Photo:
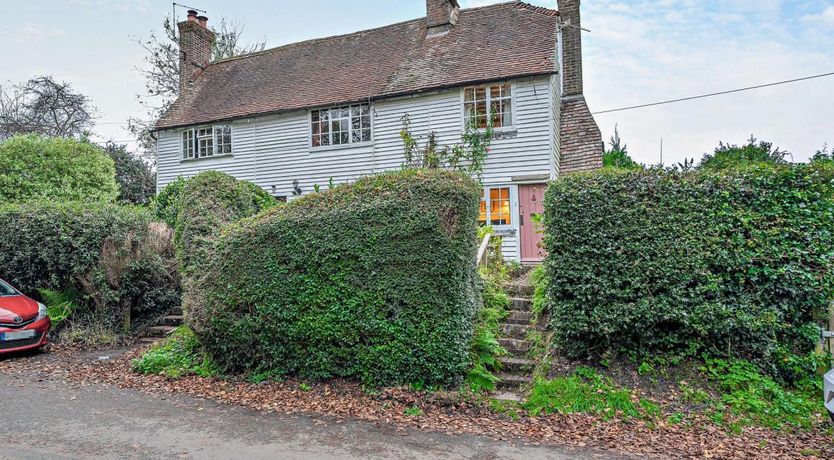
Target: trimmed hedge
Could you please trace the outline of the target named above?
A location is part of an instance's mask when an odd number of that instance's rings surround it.
[[[163,212],[163,217],[171,217],[176,211],[175,230],[175,242],[177,258],[182,272],[186,273],[206,258],[223,226],[246,217],[252,216],[263,210],[276,205],[277,201],[261,188],[250,182],[238,180],[227,174],[216,171],[206,171],[184,181],[178,179],[170,185],[171,190],[165,193],[164,205],[155,209]]]
[[[813,372],[811,359],[807,358],[818,342],[817,324],[827,310],[834,286],[834,167],[807,166],[755,167],[722,173],[705,171],[690,173],[652,171],[623,173],[609,171],[567,176],[551,184],[545,198],[546,246],[549,253],[545,266],[555,343],[570,357],[581,358],[619,352],[641,356],[661,352],[737,357],[752,360],[772,374],[792,381]]]
[[[31,200],[81,201],[90,202],[114,202],[119,193],[119,186],[115,178],[116,173],[113,160],[98,147],[88,142],[70,139],[41,137],[36,135],[17,135],[0,143],[0,203],[21,202]]]
[[[155,314],[166,311],[180,303],[179,281],[171,243],[171,232],[164,225],[153,223],[150,213],[139,208],[109,204],[28,202],[23,205],[0,205],[0,276],[28,295],[39,298],[38,289],[77,292],[81,311],[75,312],[80,315],[96,313],[100,317],[111,321],[110,326],[121,328],[128,307],[133,321],[152,320]]]
[[[476,183],[463,175],[442,171],[410,170],[362,178],[352,185],[340,185],[326,192],[309,195],[225,229],[212,256],[191,271],[199,277],[190,282],[187,321],[222,371],[269,371],[275,374],[297,374],[306,378],[348,377],[374,384],[419,383],[428,384],[460,384],[470,365],[468,356],[477,300],[476,244],[475,239],[479,189]],[[188,225],[188,217],[181,214],[179,224]]]

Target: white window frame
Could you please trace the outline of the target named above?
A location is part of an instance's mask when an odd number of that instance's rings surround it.
[[[233,153],[233,128],[231,124],[218,124],[214,125],[205,125],[197,126],[180,131],[180,139],[181,161],[191,161],[224,156],[231,156]],[[224,131],[228,131],[228,142],[223,142],[223,135]],[[210,148],[203,148],[207,147],[210,143]]]
[[[516,228],[518,219],[516,208],[516,187],[509,185],[491,185],[482,188],[484,195],[486,206],[486,221],[483,225],[491,226],[495,228],[504,229]],[[492,224],[490,196],[490,191],[493,189],[508,189],[509,213],[509,218],[510,222],[507,224]],[[480,200],[479,202],[479,210],[480,208]]]
[[[345,148],[371,144],[374,139],[374,115],[373,106],[368,103],[362,103],[358,104],[353,104],[328,107],[310,110],[308,118],[308,145],[311,150],[321,150]],[[314,134],[313,129],[314,119],[314,114],[319,114],[327,112],[328,118],[328,144],[315,145],[313,141],[313,135],[322,136],[322,133]],[[332,123],[334,119],[342,120],[346,120],[348,124],[347,137],[347,143],[333,144],[334,134],[332,127]],[[361,124],[357,130],[353,126],[354,118],[358,116]],[[339,112],[345,109],[349,110],[349,115],[346,119]],[[362,136],[364,130],[368,130],[369,139],[363,139]],[[368,126],[364,127],[361,123],[362,118],[367,118],[368,122]],[[359,132],[360,140],[354,140],[354,133]],[[363,116],[362,111],[363,107],[367,109],[367,114]],[[354,115],[354,111],[358,111],[358,115]],[[339,115],[334,118],[334,114]],[[338,131],[339,134],[344,131]]]
[[[461,88],[460,93],[461,122],[462,130],[466,130],[467,117],[466,102],[466,91],[471,89],[475,90],[480,89],[485,89],[486,99],[487,114],[491,119],[492,107],[492,103],[491,87],[498,86],[502,86],[507,85],[510,89],[510,94],[508,98],[510,103],[510,109],[509,113],[510,119],[510,124],[493,127],[494,131],[505,131],[515,129],[517,121],[516,112],[516,101],[517,85],[512,82],[503,81],[486,84],[468,86]],[[486,128],[479,128],[480,131],[484,131]]]

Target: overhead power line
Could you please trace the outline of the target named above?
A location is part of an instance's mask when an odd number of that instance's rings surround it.
[[[826,73],[788,80],[781,81],[730,90],[699,95],[638,105],[619,108],[593,112],[593,114],[602,114],[630,110],[669,104],[693,100],[697,99],[706,98],[758,89],[816,79],[830,76],[834,76],[834,72]]]

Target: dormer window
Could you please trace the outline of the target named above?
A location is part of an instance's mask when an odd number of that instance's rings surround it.
[[[475,125],[479,128],[486,128],[491,119],[493,128],[509,127],[513,125],[512,114],[512,92],[510,83],[464,88],[464,114],[466,126],[470,125],[475,117]]]
[[[232,153],[232,130],[229,124],[206,126],[192,128],[182,131],[181,136],[181,140],[182,158],[185,160],[203,158],[222,155],[228,155]]]

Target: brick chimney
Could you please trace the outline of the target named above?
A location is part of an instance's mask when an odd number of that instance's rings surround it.
[[[562,42],[562,64],[564,97],[575,96],[583,94],[582,44],[582,35],[580,17],[580,0],[557,0],[558,9],[563,25],[561,34]]]
[[[427,16],[426,15],[427,36],[434,36],[443,34],[449,31],[457,22],[460,10],[459,5],[457,0],[426,0]]]
[[[212,55],[212,48],[216,38],[215,33],[207,28],[208,17],[202,16],[197,16],[197,12],[189,9],[186,21],[178,23],[180,52],[179,73],[180,80],[179,85],[181,94],[189,88],[209,63]]]

